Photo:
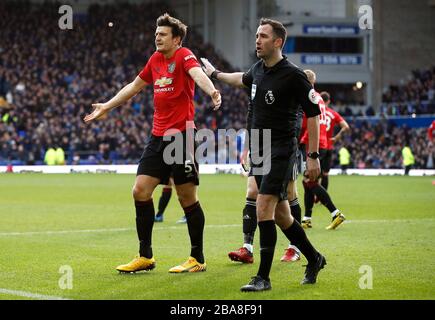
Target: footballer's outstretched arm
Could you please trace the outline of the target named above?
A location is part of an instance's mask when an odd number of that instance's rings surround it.
[[[219,108],[221,104],[221,96],[219,91],[215,88],[213,83],[212,82],[203,71],[200,67],[194,67],[190,69],[189,69],[188,73],[199,87],[206,93],[210,96],[213,102],[214,108],[214,110],[220,109]]]
[[[214,77],[218,80],[222,81],[232,86],[240,87],[244,87],[244,85],[242,81],[242,78],[244,73],[240,72],[228,73],[217,71],[215,67],[205,58],[201,58],[201,61],[203,65],[203,69],[204,71],[209,77],[213,78],[213,73],[215,73]]]
[[[109,102],[92,104],[94,108],[93,112],[85,116],[84,121],[87,122],[101,118],[103,116],[112,109],[117,107],[123,104],[138,93],[144,87],[148,84],[138,76],[137,76],[134,81],[124,86],[111,100],[107,101]]]

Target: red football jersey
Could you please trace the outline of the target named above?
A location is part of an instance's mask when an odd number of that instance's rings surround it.
[[[344,120],[339,113],[332,109],[328,107],[326,107],[325,117],[326,119],[326,123],[327,143],[327,149],[332,150],[333,148],[333,143],[331,139],[333,135],[334,131],[334,127]]]
[[[189,76],[188,72],[192,67],[201,67],[194,55],[188,48],[180,47],[171,58],[166,59],[162,53],[156,52],[151,56],[143,70],[139,73],[139,77],[146,82],[154,85],[154,113],[152,134],[156,136],[162,136],[171,132],[165,132],[170,129],[176,129],[182,131],[186,131],[186,121],[194,121],[194,106],[193,101],[195,85],[194,80]]]
[[[319,116],[320,131],[319,136],[319,149],[326,149],[327,147],[327,143],[326,120],[325,115],[326,111],[326,107],[324,102],[319,93],[316,92],[316,96],[321,114]],[[301,132],[302,135],[300,143],[306,145],[308,151],[309,141],[307,126],[307,119],[305,114],[304,113]]]

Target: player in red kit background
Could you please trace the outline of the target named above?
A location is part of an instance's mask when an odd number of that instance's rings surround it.
[[[332,154],[334,147],[334,143],[340,139],[344,133],[350,129],[348,123],[342,118],[340,114],[331,108],[330,107],[330,96],[328,92],[325,91],[320,93],[320,97],[321,96],[325,104],[325,110],[326,132],[326,139],[327,145],[324,157],[321,164],[322,172],[321,180],[321,184],[327,191],[329,184],[329,173],[332,162]],[[334,129],[336,125],[340,126],[340,130],[334,137]]]
[[[148,84],[152,84],[154,88],[154,116],[152,134],[146,145],[138,166],[136,179],[133,190],[136,212],[136,226],[139,242],[139,255],[128,264],[118,266],[117,270],[121,272],[134,272],[142,270],[151,270],[156,266],[151,244],[155,212],[152,197],[153,192],[158,184],[167,185],[172,174],[180,204],[185,212],[191,244],[191,251],[190,256],[186,262],[169,270],[172,273],[205,271],[206,265],[203,253],[203,234],[205,218],[197,196],[197,186],[199,182],[197,162],[193,160],[194,150],[183,149],[183,163],[168,163],[164,158],[164,151],[174,137],[176,142],[180,136],[185,146],[187,125],[194,120],[194,106],[193,102],[195,83],[211,97],[215,110],[219,108],[221,103],[221,97],[219,92],[201,68],[196,58],[189,49],[182,47],[182,42],[186,35],[187,28],[181,21],[165,14],[157,18],[157,25],[155,35],[156,52],[151,56],[144,68],[133,82],[121,89],[116,96],[106,103],[93,104],[94,111],[83,119],[86,123],[102,117],[110,110],[124,103],[138,93]]]
[[[432,145],[433,143],[433,138],[434,134],[433,133],[435,130],[435,120],[433,120],[427,131],[429,143]]]
[[[305,228],[312,228],[311,217],[315,196],[328,209],[332,217],[332,223],[325,228],[329,230],[334,230],[345,220],[345,216],[336,208],[327,191],[319,184],[319,180],[311,181],[304,172],[303,186],[304,188],[304,196],[305,214],[302,220],[302,226]],[[326,106],[320,94],[314,91],[315,99],[318,103],[321,114],[319,117],[320,130],[319,149],[319,154],[315,155],[320,158],[321,170],[323,172],[323,162],[327,147],[328,147],[327,138]],[[316,81],[316,74],[311,70],[308,69],[304,71],[313,87]],[[307,146],[309,142],[309,137],[308,130],[302,129],[303,134],[300,143]],[[302,127],[303,129],[306,122],[305,115]]]

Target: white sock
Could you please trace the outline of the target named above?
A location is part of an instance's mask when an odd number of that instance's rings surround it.
[[[340,211],[337,209],[331,213],[332,218],[334,218]]]
[[[245,248],[250,252],[253,253],[253,245],[246,243],[242,246]]]
[[[302,218],[303,221],[307,220],[311,220],[311,217],[304,216],[303,220]]]

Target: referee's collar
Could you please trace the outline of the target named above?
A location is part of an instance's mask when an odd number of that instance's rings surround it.
[[[287,57],[288,56],[283,55],[283,58],[279,61],[273,66],[271,67],[267,67],[264,63],[264,61],[262,61],[262,63],[263,69],[265,73],[274,72],[282,66],[288,62]]]

